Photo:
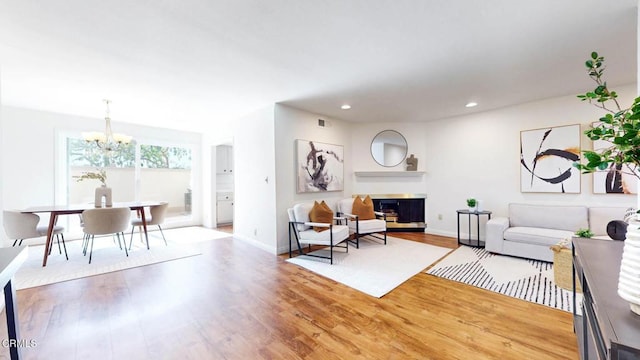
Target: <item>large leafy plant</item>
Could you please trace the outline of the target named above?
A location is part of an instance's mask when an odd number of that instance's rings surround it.
[[[595,89],[584,94],[578,95],[578,98],[606,111],[605,115],[585,133],[592,141],[603,140],[610,142],[611,146],[601,149],[583,151],[584,158],[587,160],[586,164],[577,163],[574,165],[584,173],[591,173],[597,171],[605,171],[616,172],[619,176],[623,173],[633,175],[640,180],[640,174],[636,170],[640,164],[640,97],[637,97],[629,108],[623,108],[619,105],[617,92],[609,90],[603,78],[604,68],[604,57],[599,56],[597,52],[592,52],[590,59],[585,62],[587,72],[591,79],[595,81],[597,85]]]

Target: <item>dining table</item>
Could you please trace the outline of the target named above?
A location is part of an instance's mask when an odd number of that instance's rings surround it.
[[[44,252],[42,266],[45,267],[47,263],[48,254],[48,250],[51,245],[54,226],[55,226],[60,215],[81,214],[84,210],[97,208],[93,203],[86,203],[84,204],[54,205],[37,206],[31,207],[21,210],[22,213],[31,213],[35,214],[40,213],[49,213],[50,215]],[[142,201],[140,202],[125,202],[113,203],[113,207],[128,207],[133,211],[137,211],[141,219],[144,232],[147,249],[149,249],[149,241],[147,231],[147,223],[144,208],[159,205],[163,202],[159,201]]]

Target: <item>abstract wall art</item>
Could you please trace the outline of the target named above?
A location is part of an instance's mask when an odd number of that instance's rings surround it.
[[[580,159],[580,124],[521,131],[520,136],[520,170],[521,192],[568,193],[580,193],[580,171],[572,165]]]
[[[297,164],[297,193],[315,192],[342,191],[344,188],[344,153],[343,146],[299,139],[296,142]]]
[[[633,163],[613,165],[606,170],[602,171],[593,172],[593,194],[637,194],[638,179],[632,174],[638,170]],[[600,152],[612,146],[611,142],[604,140],[593,141],[593,151]],[[594,123],[593,126],[596,126],[601,123]]]

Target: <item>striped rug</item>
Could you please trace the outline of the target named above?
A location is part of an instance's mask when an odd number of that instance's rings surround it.
[[[465,246],[461,246],[425,272],[432,275],[460,282],[509,296],[570,312],[573,312],[573,292],[559,287],[554,283],[553,263],[493,254],[484,249]],[[580,303],[582,294],[578,294],[577,304]]]

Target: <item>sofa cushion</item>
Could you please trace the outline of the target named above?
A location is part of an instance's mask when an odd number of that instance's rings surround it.
[[[528,227],[511,227],[504,232],[504,239],[507,241],[548,246],[554,245],[565,239],[569,239],[574,235],[573,231]]]
[[[589,228],[588,215],[588,211],[586,206],[541,205],[523,204],[509,204],[509,219],[511,227],[525,227],[564,230],[574,232],[581,228]]]
[[[603,235],[607,235],[607,226],[611,221],[616,220],[624,220],[625,214],[627,207],[591,207],[588,209],[589,213],[589,228],[596,236]]]

